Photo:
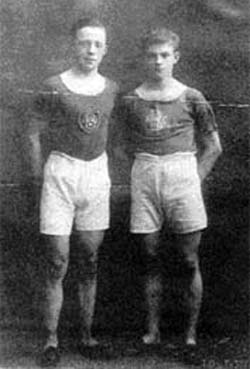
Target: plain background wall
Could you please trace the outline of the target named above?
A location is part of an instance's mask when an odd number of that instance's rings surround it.
[[[180,35],[182,41],[181,58],[176,70],[176,77],[188,84],[201,90],[212,103],[219,127],[224,152],[213,171],[204,184],[204,193],[210,221],[209,229],[205,232],[201,247],[201,264],[204,276],[205,289],[200,329],[215,331],[245,331],[248,326],[249,280],[249,215],[248,200],[249,196],[248,147],[249,100],[247,96],[249,80],[249,17],[247,1],[171,0],[125,0],[52,0],[1,0],[1,132],[0,138],[1,152],[0,190],[1,202],[0,258],[1,274],[0,290],[1,294],[1,324],[37,324],[39,320],[40,299],[36,292],[40,289],[42,262],[42,245],[39,241],[38,230],[38,211],[35,191],[29,179],[29,165],[24,143],[26,120],[25,115],[35,91],[43,79],[70,66],[69,30],[73,21],[85,12],[96,10],[109,28],[109,52],[102,65],[102,72],[120,83],[122,89],[130,88],[140,81],[141,71],[137,64],[139,52],[138,48],[140,36],[150,22],[162,21]],[[128,163],[119,163],[111,160],[111,171],[113,180],[112,203],[112,226],[100,251],[100,275],[96,319],[96,327],[100,329],[141,329],[144,320],[141,286],[141,255],[138,246],[128,233],[129,205],[128,185],[129,181]],[[74,254],[72,254],[72,265],[65,283],[66,299],[62,321],[73,325],[77,315],[77,306],[75,299],[74,266]],[[166,297],[164,311],[178,323],[164,323],[176,329],[182,329],[182,309],[176,288],[172,288],[170,296]],[[172,280],[172,253],[169,248],[166,259],[167,276]]]

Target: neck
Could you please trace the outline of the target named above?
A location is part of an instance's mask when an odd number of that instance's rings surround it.
[[[99,74],[98,70],[96,69],[89,71],[82,70],[82,69],[77,66],[74,66],[71,70],[73,75],[74,74],[78,78],[86,79],[84,78],[92,78],[98,76]]]
[[[171,76],[163,79],[148,79],[146,82],[146,86],[150,89],[164,90],[165,89],[170,87],[175,83],[175,79]]]

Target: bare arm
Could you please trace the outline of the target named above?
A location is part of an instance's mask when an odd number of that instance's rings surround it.
[[[50,115],[52,108],[51,102],[53,95],[50,86],[46,85],[41,85],[40,89],[35,95],[30,107],[27,112],[27,128],[26,137],[27,147],[27,151],[29,162],[30,170],[31,170],[30,174],[33,181],[40,183],[42,179],[43,171],[44,158],[43,157],[44,151],[42,148],[41,139],[42,135],[46,133],[48,128],[48,123],[50,120]]]
[[[198,172],[202,182],[207,176],[212,169],[216,161],[222,152],[222,149],[219,136],[217,131],[213,131],[201,137],[199,141],[198,148],[197,158],[198,160]]]
[[[30,170],[30,174],[33,181],[37,182],[38,184],[42,181],[43,169],[44,160],[42,147],[41,142],[41,135],[46,126],[46,122],[37,119],[33,117],[30,122],[30,128],[26,135],[27,149],[27,153],[29,161]]]
[[[43,161],[42,156],[40,138],[40,134],[38,133],[32,133],[34,134],[30,134],[28,138],[29,142],[29,154],[31,165],[31,171],[32,177],[36,180],[40,180],[42,176],[42,166]]]

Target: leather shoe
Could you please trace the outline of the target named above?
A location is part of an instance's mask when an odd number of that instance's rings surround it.
[[[60,360],[60,356],[59,349],[51,346],[51,347],[46,348],[42,354],[40,363],[42,367],[54,367],[58,364]]]

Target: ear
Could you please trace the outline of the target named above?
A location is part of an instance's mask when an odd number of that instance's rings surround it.
[[[104,49],[103,56],[105,56],[107,54],[108,50],[108,45],[106,44]]]
[[[175,51],[174,56],[175,54],[175,64],[178,63],[178,62],[180,58],[180,52],[179,51]]]

